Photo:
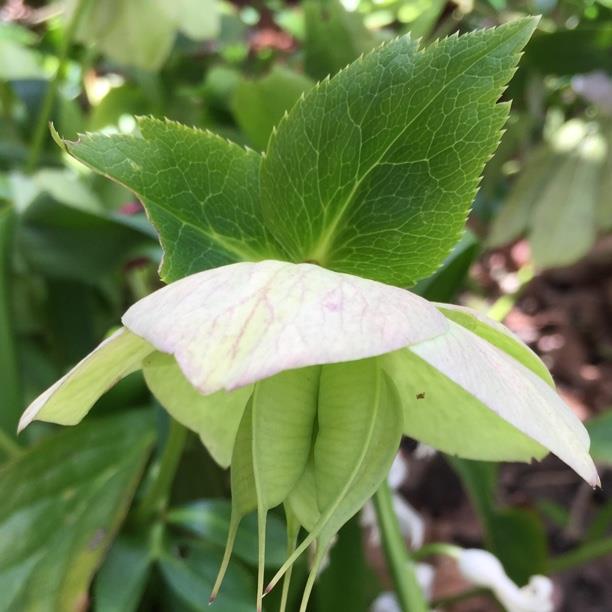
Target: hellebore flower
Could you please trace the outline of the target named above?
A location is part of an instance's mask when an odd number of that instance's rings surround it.
[[[99,396],[125,376],[141,367],[152,392],[173,417],[199,434],[218,464],[231,467],[233,516],[226,553],[212,599],[216,596],[240,518],[257,509],[259,518],[260,564],[257,605],[261,609],[266,511],[284,503],[293,552],[268,587],[268,591],[290,569],[293,562],[313,541],[317,543],[314,565],[303,597],[303,611],[320,563],[337,530],[362,507],[386,477],[404,433],[449,453],[475,459],[529,461],[552,451],[592,485],[599,481],[588,451],[589,439],[585,429],[556,393],[544,364],[505,328],[466,308],[433,304],[406,290],[311,265],[268,260],[255,263],[238,263],[194,274],[160,289],[132,306],[123,317],[123,326],[28,407],[21,420],[20,429],[36,419],[71,425],[81,420]],[[296,548],[300,526],[309,533]]]
[[[551,612],[554,608],[552,599],[553,593],[553,585],[551,580],[545,576],[537,575],[532,576],[526,586],[520,588],[507,576],[500,561],[492,554],[484,550],[476,549],[462,549],[458,554],[457,562],[459,570],[464,577],[475,585],[490,588],[500,602],[508,612]]]

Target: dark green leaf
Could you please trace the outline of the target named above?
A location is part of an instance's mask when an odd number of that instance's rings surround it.
[[[103,420],[92,420],[78,427],[67,429],[41,443],[0,469],[0,489],[11,494],[4,499],[0,510],[0,610],[10,612],[17,610],[57,611],[78,609],[86,604],[89,583],[128,507],[149,450],[154,440],[154,431],[150,412],[137,412]]]
[[[496,464],[486,462],[472,461],[451,457],[450,462],[459,474],[481,521],[485,534],[486,547],[499,558],[509,576],[520,584],[524,584],[532,575],[545,573],[548,559],[546,534],[542,523],[536,514],[527,510],[511,508],[498,508],[495,502],[497,486],[498,472]]]
[[[612,465],[612,411],[608,411],[599,416],[588,421],[586,425],[590,435],[591,441],[591,445],[590,452],[594,460],[606,464]]]
[[[484,164],[498,144],[501,128],[507,117],[508,104],[495,104],[513,73],[521,51],[538,21],[525,18],[497,28],[445,39],[421,50],[405,36],[378,48],[307,94],[278,126],[262,164],[262,203],[268,225],[294,261],[313,260],[338,271],[352,273],[399,285],[410,285],[434,271],[448,254],[462,231]]]
[[[308,0],[304,3],[305,35],[304,47],[305,51],[305,64],[306,70],[313,78],[320,79],[334,74],[356,59],[363,53],[372,49],[376,43],[375,36],[365,27],[360,13],[348,13],[339,0]]]
[[[137,609],[146,585],[154,555],[149,540],[149,533],[134,535],[120,535],[114,542],[96,579],[93,598],[96,612],[131,612]]]
[[[124,222],[121,218],[95,214],[59,204],[43,197],[32,204],[23,217],[17,238],[20,251],[30,266],[39,273],[55,278],[76,280],[91,284],[97,284],[102,276],[115,271],[131,257],[139,257],[145,254],[155,256],[154,243],[146,234],[146,227],[142,231],[133,229],[131,220]]]
[[[543,32],[533,38],[525,50],[525,63],[543,74],[570,75],[598,70],[612,71],[612,54],[610,50],[612,46],[612,24],[604,23],[598,26],[583,27],[572,30],[563,30],[547,33]]]
[[[88,135],[75,142],[65,142],[65,148],[76,158],[134,191],[144,204],[151,220],[157,229],[165,252],[161,273],[164,281],[171,281],[201,270],[239,261],[279,257],[278,250],[264,227],[259,206],[259,178],[260,156],[210,133],[185,127],[172,122],[143,118],[139,120],[140,136],[117,136]]]
[[[470,267],[480,250],[480,244],[477,238],[471,231],[467,230],[445,261],[441,268],[429,277],[419,282],[412,290],[431,301],[440,302],[451,302],[462,287]]]
[[[277,65],[266,77],[255,81],[242,80],[234,91],[232,102],[233,113],[239,125],[255,147],[261,150],[265,149],[274,126],[278,124],[285,112],[291,109],[302,93],[311,88],[314,84],[307,77]]]
[[[184,556],[178,556],[178,547],[165,551],[159,562],[162,575],[175,596],[190,610],[197,612],[207,609],[207,604],[221,559],[222,549],[209,546],[190,545]],[[251,576],[237,564],[230,564],[221,591],[214,605],[215,612],[255,612],[254,597],[255,588]]]
[[[12,207],[3,205],[0,201],[0,386],[2,397],[2,401],[0,409],[0,430],[11,438],[15,436],[17,424],[23,405],[21,377],[18,360],[17,347],[15,339],[15,326],[12,299],[12,276],[14,236],[16,215]]]
[[[231,505],[229,501],[218,499],[194,502],[184,507],[173,509],[168,513],[167,518],[170,523],[185,528],[208,541],[223,547],[227,539],[231,512]],[[286,536],[284,522],[274,514],[268,514],[266,537],[266,567],[280,567],[286,558]],[[235,556],[247,563],[257,566],[258,560],[258,545],[257,518],[255,514],[249,514],[243,520],[239,528],[234,549]]]

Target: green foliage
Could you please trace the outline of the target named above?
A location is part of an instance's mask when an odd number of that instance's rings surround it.
[[[65,146],[72,155],[134,190],[143,200],[159,232],[166,255],[161,273],[165,281],[237,260],[287,256],[295,262],[312,260],[330,268],[400,285],[410,284],[434,271],[458,240],[485,161],[498,143],[499,132],[507,116],[507,104],[495,104],[537,22],[523,19],[496,29],[444,40],[423,51],[405,37],[382,46],[309,92],[279,124],[260,166],[260,157],[213,136],[172,124],[144,118],[139,124],[141,136],[87,136]]]
[[[277,65],[267,76],[255,81],[243,80],[234,89],[232,99],[232,110],[239,126],[248,137],[253,146],[260,150],[265,150],[270,136],[274,127],[279,123],[285,112],[291,108],[302,94],[314,85],[309,79],[302,75]]]
[[[587,428],[591,438],[591,454],[595,460],[605,464],[612,464],[612,412],[607,412],[590,420],[587,424]]]
[[[0,610],[73,610],[86,600],[89,583],[127,510],[154,438],[151,415],[143,411],[105,420],[92,421],[75,429],[63,431],[49,438],[0,468],[0,487],[12,494],[0,507],[0,527],[3,535],[0,539],[0,582],[2,594]]]
[[[97,49],[116,62],[148,70],[158,69],[170,54],[177,30],[181,30],[194,39],[211,39],[217,32],[219,25],[216,3],[210,0],[177,0],[170,3],[159,0],[108,0],[104,2],[89,2],[77,32],[78,39],[87,44],[94,43]],[[73,11],[81,0],[70,0],[69,15]]]
[[[599,231],[607,228],[612,217],[612,201],[608,191],[609,171],[612,163],[610,154],[611,130],[607,125],[573,119],[561,126],[548,141],[532,152],[492,227],[489,243],[492,247],[504,245],[526,232],[532,249],[534,261],[540,268],[557,267],[574,263],[584,256],[593,245]]]
[[[279,258],[279,252],[263,222],[260,210],[259,189],[260,156],[210,133],[192,129],[167,121],[143,118],[139,122],[140,136],[113,136],[93,135],[82,137],[76,143],[65,142],[66,149],[77,158],[133,190],[146,206],[150,219],[158,230],[165,254],[160,274],[168,282],[202,270],[246,259]]]
[[[520,20],[496,29],[445,39],[421,51],[407,38],[400,38],[377,49],[310,92],[277,128],[262,164],[262,200],[264,213],[273,233],[294,261],[313,260],[333,269],[400,285],[409,285],[434,271],[458,240],[483,167],[499,141],[499,131],[507,116],[507,104],[495,104],[518,59],[518,53],[536,26],[533,20]]]
[[[72,423],[116,380],[143,365],[144,377],[132,375],[95,406],[105,418],[60,434],[43,423],[30,428],[14,445],[12,438],[23,399],[36,396],[92,348],[129,304],[159,287],[154,268],[161,260],[155,229],[163,246],[162,278],[169,282],[198,271],[244,260],[313,260],[331,268],[404,286],[421,279],[414,290],[431,300],[450,301],[464,288],[467,270],[478,254],[478,240],[468,232],[451,252],[465,221],[484,163],[497,143],[508,106],[497,103],[535,22],[527,20],[426,45],[415,40],[507,21],[517,7],[500,1],[453,7],[437,0],[363,0],[350,12],[338,0],[240,6],[214,0],[70,0],[64,20],[36,9],[21,22],[37,21],[32,31],[8,22],[0,26],[0,423],[0,486],[11,493],[0,505],[0,609],[70,610],[87,602],[98,612],[146,609],[205,610],[226,540],[234,553],[216,609],[254,611],[255,566],[275,571],[295,552],[299,519],[319,547],[310,579],[304,561],[294,571],[293,588],[269,594],[264,609],[297,610],[307,578],[306,600],[330,537],[382,482],[402,429],[461,455],[492,458],[541,456],[545,449],[497,416],[470,391],[408,351],[381,359],[328,367],[316,384],[293,373],[263,382],[254,386],[204,397],[189,384],[174,360],[127,335],[111,341],[79,364],[79,376],[64,378],[53,406]],[[546,15],[511,85],[517,127],[487,174],[472,229],[480,235],[479,216],[494,217],[518,157],[523,167],[494,226],[494,245],[528,234],[543,265],[588,251],[596,234],[612,229],[612,154],[593,165],[581,149],[558,151],[548,123],[539,146],[542,112],[552,108],[609,140],[601,108],[572,88],[576,73],[610,69],[609,11],[601,2],[582,6],[560,2]],[[472,464],[462,472],[483,520],[487,543],[516,581],[548,569],[545,534],[534,513],[495,504],[497,474],[490,464]],[[368,609],[380,586],[367,567],[358,515],[343,526],[308,610]],[[551,384],[543,364],[514,337],[474,313],[443,306],[443,312],[464,337],[476,336]],[[143,493],[117,537],[154,439],[152,415],[159,410],[147,387],[176,420],[199,434],[206,449],[184,431],[161,444],[143,482]],[[38,150],[29,147],[34,130],[44,137],[50,118],[67,139],[86,129],[104,131],[61,146],[103,176],[79,169],[48,138]],[[610,423],[605,414],[590,423],[593,456],[604,465],[610,462]],[[588,545],[604,543],[611,518],[605,504],[585,536]],[[259,497],[264,509],[282,501],[288,525],[272,510],[264,522],[253,513]],[[207,453],[222,467],[232,463],[233,515],[226,499],[228,479]],[[72,43],[71,14],[80,1],[86,9]],[[128,136],[133,116],[152,113],[194,126],[142,117]],[[401,382],[402,412],[384,373]],[[321,388],[301,412],[292,409],[321,382]],[[567,510],[559,504],[553,509],[559,525],[565,525]],[[128,191],[143,201],[153,230]],[[264,152],[260,155],[227,141],[225,137]],[[126,406],[142,405],[140,413],[124,414]],[[470,294],[483,291],[471,280]],[[465,351],[464,364],[478,356]],[[180,477],[172,480],[182,455]]]
[[[355,60],[362,54],[372,50],[376,44],[376,38],[365,26],[359,15],[347,12],[339,0],[305,0],[304,5],[305,35],[305,69],[313,78],[320,79],[333,75]]]
[[[207,541],[220,547],[224,547],[227,541],[230,527],[231,511],[231,503],[224,499],[208,499],[194,502],[170,510],[167,515],[167,520],[169,524],[178,526],[193,533]],[[258,561],[258,537],[257,518],[255,514],[249,514],[242,521],[237,533],[233,551],[234,556],[242,562],[252,565],[256,565]],[[265,563],[268,568],[278,567],[282,564],[286,556],[285,525],[276,514],[270,513],[267,518],[266,541],[266,553]]]

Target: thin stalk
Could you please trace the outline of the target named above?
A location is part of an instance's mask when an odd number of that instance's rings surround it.
[[[153,475],[151,484],[142,499],[135,513],[135,519],[137,523],[144,524],[148,523],[151,518],[164,511],[167,505],[175,475],[184,447],[187,435],[187,429],[175,420],[171,419],[170,428],[166,442],[160,458],[153,468]]]
[[[60,85],[65,75],[68,54],[77,28],[82,17],[91,0],[78,0],[77,4],[65,31],[58,53],[58,63],[56,73],[47,88],[35,126],[29,154],[26,164],[26,170],[30,172],[34,171],[39,161],[53,106]]]
[[[392,495],[386,479],[379,488],[373,499],[375,509],[382,542],[388,568],[392,576],[398,601],[402,612],[427,612],[428,607],[416,577],[414,562],[408,554],[393,506]]]
[[[457,546],[452,544],[441,542],[435,542],[426,544],[411,554],[412,560],[419,561],[431,556],[441,555],[457,558],[461,549]]]
[[[522,295],[527,285],[534,278],[534,267],[530,264],[526,264],[518,270],[516,274],[518,281],[518,285],[515,290],[510,293],[503,295],[496,300],[487,313],[489,317],[497,321],[503,321],[510,312]]]
[[[0,452],[10,459],[14,459],[23,453],[23,448],[16,443],[11,437],[0,428]]]
[[[0,428],[8,439],[16,440],[16,432],[18,420],[23,408],[23,399],[17,345],[15,338],[15,327],[11,296],[12,253],[16,216],[14,209],[10,206],[4,206],[0,205],[0,386],[2,398],[2,403],[0,411]],[[5,443],[5,453],[7,448]]]
[[[550,560],[549,565],[549,569],[550,573],[558,573],[574,567],[582,565],[597,558],[612,554],[612,538],[608,538],[598,541],[592,542]]]

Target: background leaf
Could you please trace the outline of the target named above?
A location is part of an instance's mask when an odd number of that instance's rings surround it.
[[[86,604],[88,585],[128,507],[149,450],[154,440],[154,432],[150,412],[136,412],[105,420],[95,420],[52,436],[0,469],[0,488],[11,493],[0,508],[0,610],[35,610],[40,611],[73,610]]]

